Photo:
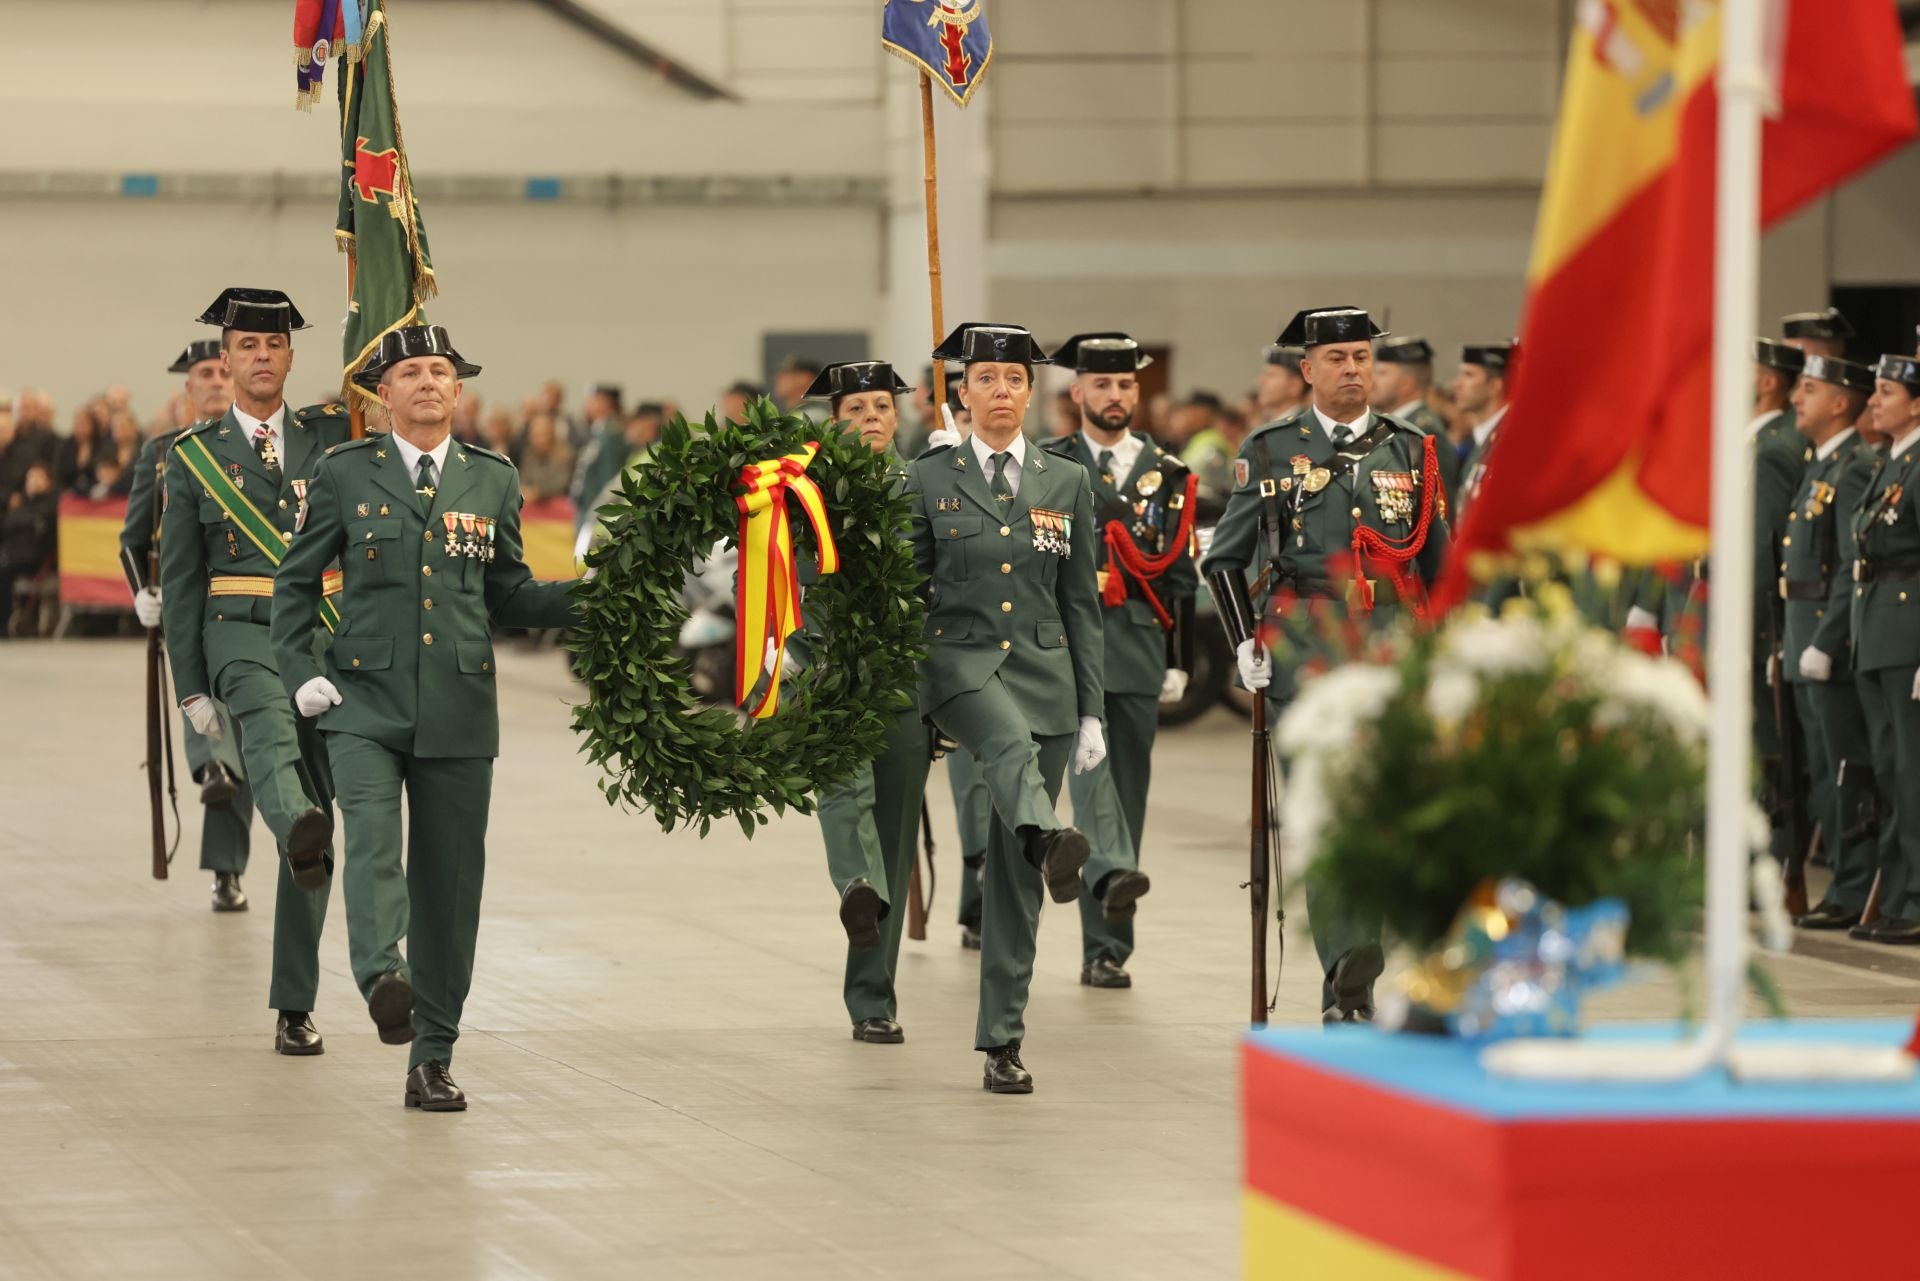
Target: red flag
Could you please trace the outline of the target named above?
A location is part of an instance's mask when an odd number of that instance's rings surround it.
[[[1668,0],[1587,0],[1581,7],[1533,254],[1514,394],[1482,487],[1458,536],[1439,598],[1443,607],[1466,594],[1475,562],[1516,550],[1585,550],[1631,564],[1683,561],[1705,552],[1709,521],[1714,201],[1720,6]],[[1884,0],[1777,0],[1779,103],[1763,134],[1762,226],[1777,221],[1914,137],[1916,122],[1897,14]]]

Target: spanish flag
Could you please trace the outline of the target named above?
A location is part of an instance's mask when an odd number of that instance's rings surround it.
[[[1457,600],[1492,557],[1511,552],[1582,550],[1629,564],[1679,563],[1706,552],[1709,522],[1717,68],[1721,30],[1719,0],[1581,0],[1530,268],[1513,397],[1484,485],[1456,539],[1441,601]],[[1762,226],[1770,224],[1909,141],[1917,129],[1897,13],[1887,0],[1770,0],[1769,28],[1778,104],[1765,121],[1762,149]]]

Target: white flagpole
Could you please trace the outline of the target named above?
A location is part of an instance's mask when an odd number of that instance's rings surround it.
[[[1746,987],[1752,697],[1754,488],[1747,430],[1753,375],[1752,339],[1758,331],[1758,300],[1761,125],[1770,90],[1765,57],[1767,0],[1723,0],[1718,89],[1717,190],[1715,241],[1711,543],[1709,606],[1709,691],[1711,706],[1707,799],[1706,954],[1707,1021],[1703,1037],[1715,1062],[1723,1059],[1741,1023]]]

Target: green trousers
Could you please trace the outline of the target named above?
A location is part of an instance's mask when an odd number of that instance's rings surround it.
[[[962,872],[959,880],[957,921],[963,926],[978,930],[981,922],[981,886],[993,806],[977,761],[963,747],[948,753],[946,759],[947,776],[955,808],[962,853]]]
[[[1874,835],[1862,835],[1849,842],[1844,835],[1849,830],[1871,830],[1870,816],[1875,812],[1874,792],[1852,776],[1852,771],[1871,762],[1870,738],[1864,712],[1852,681],[1833,683],[1804,683],[1793,685],[1807,756],[1813,817],[1819,822],[1833,877],[1823,901],[1854,913],[1864,906],[1877,864],[1877,843]],[[1848,784],[1840,785],[1841,762],[1852,762]]]
[[[1879,909],[1884,915],[1904,920],[1920,920],[1920,789],[1920,722],[1920,703],[1910,697],[1917,668],[1904,666],[1856,674],[1856,685],[1868,725],[1874,769],[1882,803],[1880,837],[1877,850],[1881,887]]]
[[[294,821],[305,810],[330,804],[330,779],[312,722],[298,716],[277,672],[251,661],[228,662],[218,676],[216,693],[239,728],[239,740],[253,802],[275,838],[278,859],[269,1007],[280,1010],[313,1011],[316,1002],[319,973],[318,951],[332,879],[318,890],[304,892],[295,885],[284,849]]]
[[[973,753],[985,778],[993,807],[982,889],[982,947],[976,1048],[985,1050],[1023,1041],[1024,1015],[1033,969],[1040,912],[1047,893],[1041,870],[1027,859],[1021,828],[1058,830],[1064,826],[1053,811],[1076,735],[1036,736],[1029,731],[1022,709],[996,674],[982,690],[956,696],[933,711],[935,724]]]
[[[181,719],[182,746],[191,777],[197,782],[210,762],[219,761],[234,775],[237,785],[236,794],[228,806],[202,809],[201,870],[231,873],[244,873],[248,863],[250,829],[253,807],[240,745],[241,733],[237,721],[222,708],[227,734],[217,742],[200,735],[183,715]]]
[[[1157,731],[1157,696],[1110,693],[1106,695],[1105,735],[1109,754],[1099,766],[1082,774],[1071,775],[1068,784],[1076,824],[1088,837],[1093,849],[1084,875],[1086,885],[1079,902],[1085,965],[1103,956],[1123,966],[1134,950],[1133,920],[1107,921],[1095,891],[1110,872],[1138,869],[1151,773],[1151,755]]]
[[[473,971],[485,867],[485,843],[494,761],[490,758],[423,758],[400,752],[359,736],[331,731],[325,737],[344,826],[343,873],[352,970],[363,997],[382,974],[398,970],[414,987],[414,1034],[409,1069],[431,1060],[449,1065]],[[403,861],[402,789],[408,807]],[[400,941],[407,939],[406,958],[401,958]]]
[[[864,950],[847,949],[843,996],[851,1021],[897,1017],[895,978],[930,758],[928,731],[916,708],[907,710],[889,727],[882,751],[846,785],[820,798],[817,813],[826,846],[829,873],[838,897],[854,879],[864,878],[878,891],[886,905],[880,947]]]

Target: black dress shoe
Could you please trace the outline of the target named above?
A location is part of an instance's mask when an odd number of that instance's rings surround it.
[[[1371,1022],[1373,1017],[1372,986],[1384,970],[1384,955],[1378,943],[1367,943],[1348,951],[1335,964],[1330,983],[1333,1004],[1323,1011],[1323,1022]],[[1338,1013],[1338,1019],[1329,1016]]]
[[[1870,942],[1900,946],[1920,946],[1920,920],[1910,920],[1901,918],[1883,917],[1872,927],[1867,936]]]
[[[327,878],[326,853],[333,836],[333,820],[330,812],[316,807],[308,809],[296,817],[288,838],[286,855],[296,887],[304,891],[318,890],[324,886]]]
[[[238,873],[230,872],[216,872],[211,892],[211,903],[213,912],[236,912],[249,910],[249,903],[247,897],[241,888]]]
[[[1112,959],[1102,955],[1083,967],[1080,978],[1081,985],[1098,988],[1115,989],[1131,988],[1131,978],[1128,972]]]
[[[987,1050],[982,1088],[994,1093],[1005,1094],[1029,1094],[1033,1092],[1033,1079],[1020,1060],[1018,1042],[1004,1047]]]
[[[414,993],[408,981],[396,971],[389,971],[376,979],[369,992],[368,999],[369,1012],[379,1031],[379,1038],[383,1043],[392,1045],[405,1044],[413,1041],[415,1033],[412,1021]]]
[[[980,951],[982,947],[981,933],[979,927],[962,924],[961,945],[963,950]]]
[[[313,1024],[309,1013],[297,1011],[279,1011],[275,1036],[275,1053],[292,1056],[310,1056],[324,1053],[323,1041]]]
[[[887,1018],[869,1018],[860,1020],[853,1025],[852,1038],[857,1041],[880,1044],[896,1044],[905,1042],[903,1028],[895,1021]]]
[[[226,766],[217,761],[209,761],[201,772],[201,802],[205,808],[215,809],[229,807],[237,794],[238,786],[236,778]]]
[[[1850,928],[1860,921],[1861,914],[1860,910],[1850,910],[1833,903],[1821,903],[1810,911],[1794,918],[1794,926],[1811,930],[1837,930]]]
[[[446,1064],[430,1060],[413,1069],[406,1079],[404,1103],[407,1108],[417,1108],[426,1112],[453,1112],[466,1110],[466,1101],[463,1091],[454,1083]]]
[[[873,885],[866,878],[854,878],[843,893],[839,914],[851,948],[856,951],[869,951],[879,947],[881,940],[880,921],[885,908],[885,903]]]
[[[1872,931],[1886,918],[1882,917],[1875,920],[1872,924],[1858,923],[1848,928],[1847,933],[1849,938],[1861,941],[1872,941]]]
[[[1150,880],[1145,874],[1136,870],[1122,870],[1111,873],[1105,878],[1100,897],[1104,920],[1115,922],[1130,919],[1135,915],[1137,900],[1150,890]]]
[[[1034,829],[1028,837],[1028,859],[1043,872],[1050,896],[1057,903],[1070,903],[1077,900],[1083,889],[1081,873],[1090,855],[1088,838],[1076,828],[1069,827],[1050,831]]]

